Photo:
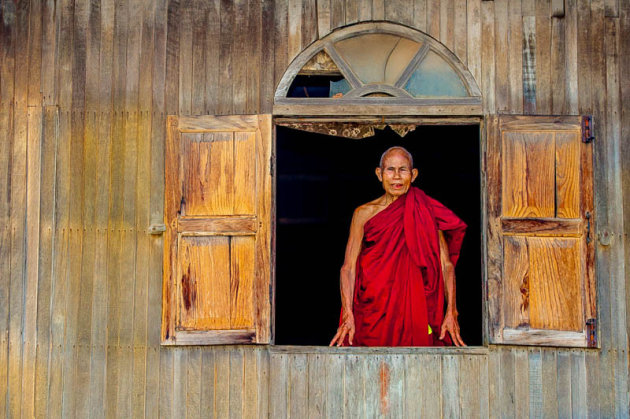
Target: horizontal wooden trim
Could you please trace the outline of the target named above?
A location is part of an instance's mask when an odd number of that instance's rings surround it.
[[[583,221],[579,219],[538,218],[523,219],[509,218],[501,218],[501,224],[503,235],[545,236],[565,236],[578,237],[582,235],[583,227]]]
[[[577,130],[581,131],[581,116],[530,116],[508,115],[501,115],[500,122],[500,126],[501,130],[516,130],[523,131],[532,130],[537,131],[552,130],[556,131],[561,130]]]
[[[375,105],[384,106],[424,106],[447,105],[480,105],[482,101],[481,97],[473,96],[475,97],[435,97],[425,98],[403,97],[363,97],[359,98],[351,97],[330,98],[326,97],[314,98],[292,98],[276,97],[274,101],[274,105],[302,105],[309,106],[320,105],[333,106],[337,105],[352,106],[371,106]]]
[[[557,346],[560,347],[588,347],[585,332],[560,331],[535,329],[518,329],[504,328],[502,332],[503,338],[503,342],[492,342],[495,343],[501,343],[515,345]]]
[[[241,330],[225,330],[203,331],[176,331],[174,335],[171,339],[162,342],[162,345],[212,345],[235,344],[250,344],[255,343],[255,330],[249,329]]]
[[[307,354],[338,355],[367,355],[371,354],[378,355],[388,355],[392,354],[409,355],[488,355],[488,348],[484,347],[384,347],[339,347],[317,346],[290,346],[282,345],[280,346],[269,346],[269,352],[272,354]]]
[[[349,122],[363,124],[405,124],[428,125],[479,125],[482,120],[482,116],[457,116],[445,118],[438,116],[433,116],[413,117],[415,116],[401,117],[393,116],[384,118],[371,116],[358,116],[354,116],[334,117],[335,116],[312,117],[288,116],[290,117],[278,117],[274,118],[274,122],[279,125],[293,123],[307,123],[311,122],[320,124],[330,122]]]
[[[288,104],[282,103],[273,105],[273,113],[276,115],[303,115],[307,116],[328,115],[434,115],[438,116],[453,115],[467,116],[468,115],[483,115],[482,104],[435,104],[411,105],[377,104],[363,103],[359,105],[353,105],[349,103],[338,102],[327,104]]]
[[[177,126],[180,132],[250,132],[255,131],[258,127],[258,115],[240,115],[218,116],[179,116],[177,120]]]
[[[235,216],[231,217],[196,218],[182,217],[178,218],[177,232],[188,235],[193,235],[197,234],[206,235],[252,235],[256,233],[258,229],[258,222],[255,216]]]

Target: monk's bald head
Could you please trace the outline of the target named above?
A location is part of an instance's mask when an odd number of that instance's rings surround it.
[[[379,167],[383,170],[385,161],[390,155],[395,154],[399,154],[404,156],[408,160],[410,169],[414,168],[413,162],[413,158],[410,152],[401,146],[394,146],[387,149],[382,155],[380,159]]]

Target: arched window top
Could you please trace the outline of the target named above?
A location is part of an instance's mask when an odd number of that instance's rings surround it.
[[[481,93],[472,75],[452,52],[443,45],[424,33],[399,25],[384,22],[356,24],[336,31],[309,46],[292,61],[275,91],[274,114],[357,114],[469,114],[481,114]]]

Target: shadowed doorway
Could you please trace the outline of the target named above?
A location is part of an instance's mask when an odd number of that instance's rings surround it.
[[[281,345],[328,345],[336,330],[340,315],[339,271],[343,262],[352,214],[356,207],[382,195],[383,190],[374,173],[383,151],[394,145],[401,145],[411,152],[420,174],[414,184],[455,212],[468,226],[456,272],[457,284],[457,305],[462,336],[467,345],[480,345],[482,341],[482,302],[480,217],[481,213],[479,125],[458,125],[436,126],[419,126],[402,138],[391,129],[377,130],[375,136],[363,139],[351,139],[296,130],[278,125],[276,140],[277,171],[276,283],[275,343]]]

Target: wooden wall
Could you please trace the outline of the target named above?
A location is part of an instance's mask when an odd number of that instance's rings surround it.
[[[416,415],[417,411],[448,416],[566,416],[622,417],[628,413],[628,341],[630,273],[624,262],[630,259],[630,34],[630,3],[622,0],[567,0],[564,18],[550,18],[549,0],[283,0],[273,1],[183,0],[1,0],[0,5],[0,401],[0,417],[75,417],[292,416]],[[273,90],[291,59],[310,42],[341,26],[368,20],[389,20],[423,30],[453,50],[472,72],[483,92],[485,113],[594,114],[595,120],[597,267],[601,351],[500,347],[462,352],[355,352],[312,349],[228,347],[161,348],[159,344],[161,289],[162,237],[149,234],[149,226],[163,222],[163,157],[166,114],[238,114],[271,112]]]

